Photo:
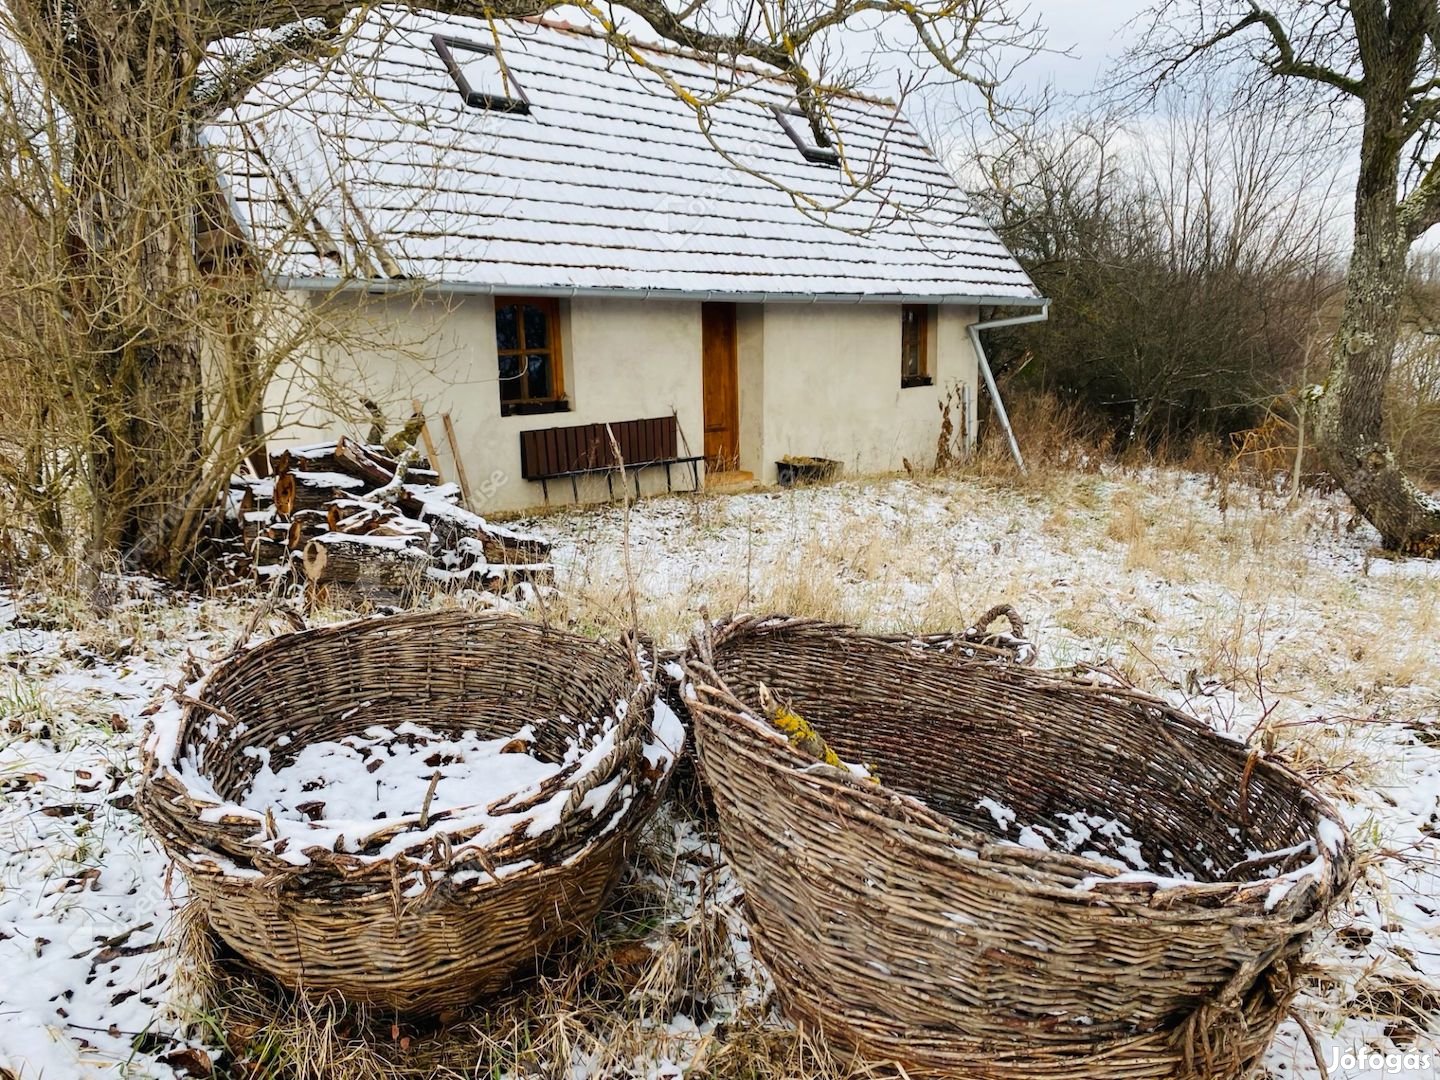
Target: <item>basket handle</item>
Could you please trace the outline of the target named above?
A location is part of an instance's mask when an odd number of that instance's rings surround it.
[[[966,632],[966,637],[981,638],[989,636],[987,632],[990,625],[1003,616],[1009,621],[1014,636],[1023,639],[1025,634],[1025,624],[1012,604],[1002,602],[993,606],[983,613]]]
[[[255,635],[261,622],[269,615],[280,615],[294,631],[303,631],[308,629],[304,617],[292,607],[272,598],[267,598],[253,612],[232,646],[224,655],[224,659],[230,659],[244,650]]]

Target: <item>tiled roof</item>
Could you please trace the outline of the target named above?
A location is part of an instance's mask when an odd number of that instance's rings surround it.
[[[204,132],[239,223],[278,279],[301,286],[350,278],[415,280],[480,291],[643,291],[658,294],[832,298],[908,297],[963,302],[1038,301],[1034,286],[991,230],[967,210],[962,194],[910,125],[887,103],[843,95],[829,105],[851,170],[806,161],[771,109],[791,102],[785,83],[760,71],[719,65],[675,50],[642,49],[639,54],[697,97],[728,94],[708,109],[708,137],[691,106],[656,74],[592,33],[546,22],[487,23],[381,8],[358,29],[337,61],[281,69]],[[466,107],[432,40],[434,34],[499,45],[508,69],[530,102],[527,114]],[[873,179],[870,191],[848,177]]]

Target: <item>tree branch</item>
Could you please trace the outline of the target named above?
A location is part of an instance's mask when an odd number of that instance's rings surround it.
[[[1169,79],[1194,59],[1253,27],[1259,26],[1265,30],[1276,53],[1277,58],[1260,60],[1272,75],[1292,76],[1327,85],[1354,97],[1364,97],[1365,83],[1326,66],[1299,58],[1284,26],[1273,12],[1258,6],[1252,0],[1250,12],[1230,25],[1219,29],[1204,39],[1191,45],[1180,55],[1156,63],[1161,70],[1155,81],[1156,85]]]
[[[216,75],[197,84],[191,96],[191,111],[202,123],[239,104],[257,84],[291,61],[298,59],[314,60],[331,53],[340,36],[340,23],[309,20],[283,28],[269,40],[251,44],[247,55],[227,59]]]
[[[1429,165],[1419,183],[1400,203],[1398,209],[1398,223],[1408,241],[1412,242],[1440,222],[1440,159],[1436,159]]]

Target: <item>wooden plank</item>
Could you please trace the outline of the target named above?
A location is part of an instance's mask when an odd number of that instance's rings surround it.
[[[457,479],[460,486],[464,505],[471,508],[471,492],[461,456],[455,429],[450,412],[442,412],[442,422],[454,463]]]
[[[444,483],[444,473],[440,466],[436,447],[428,427],[421,401],[417,398],[412,400],[412,408],[415,414],[421,417],[421,426],[420,431],[432,469],[436,474],[437,483]]]

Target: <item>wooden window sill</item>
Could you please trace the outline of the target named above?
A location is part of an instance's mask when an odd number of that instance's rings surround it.
[[[570,404],[566,398],[553,401],[508,402],[501,402],[501,417],[512,416],[519,416],[566,412],[570,411]]]
[[[921,375],[917,376],[902,376],[901,385],[902,388],[909,388],[927,386],[932,386],[934,382],[933,377],[926,375]]]

